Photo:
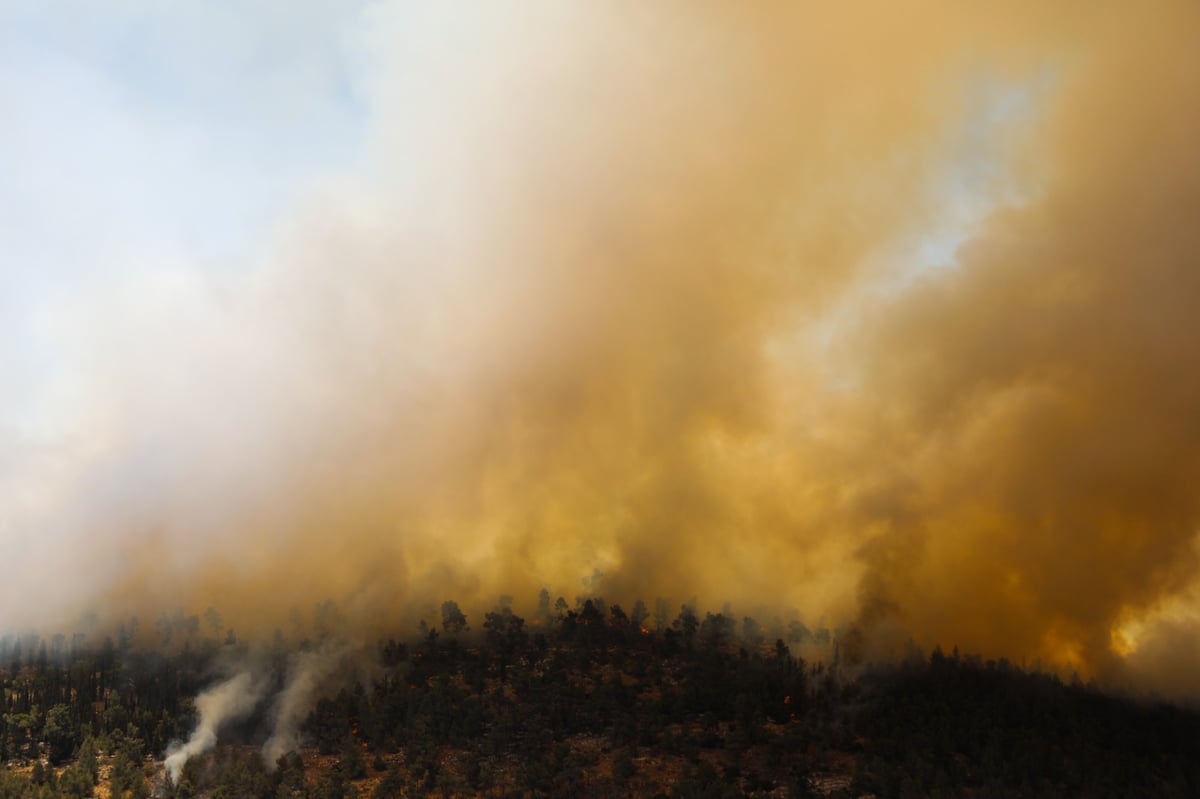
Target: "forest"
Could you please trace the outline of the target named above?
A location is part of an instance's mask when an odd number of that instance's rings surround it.
[[[440,617],[412,632],[376,641],[355,656],[353,668],[326,675],[302,716],[298,746],[267,763],[262,755],[268,699],[246,717],[221,727],[215,748],[187,760],[176,782],[165,776],[163,754],[198,725],[196,696],[220,677],[223,664],[254,655],[280,680],[292,658],[325,645],[322,635],[251,644],[224,627],[219,614],[163,616],[150,630],[131,618],[111,635],[9,635],[0,640],[0,799],[71,797],[291,797],[297,799],[482,796],[877,797],[1186,797],[1200,795],[1200,712],[1154,699],[1110,696],[1089,683],[936,648],[928,657],[914,648],[900,662],[848,666],[842,653],[851,633],[696,610],[687,604],[671,615],[660,601],[652,614],[641,601],[628,610],[595,597],[551,604],[545,591],[527,621],[504,599],[475,626],[454,600],[442,604]]]

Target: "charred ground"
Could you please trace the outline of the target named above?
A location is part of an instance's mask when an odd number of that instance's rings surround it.
[[[9,637],[0,642],[0,681],[4,703],[0,742],[0,799],[102,796],[163,797],[638,796],[1194,796],[1200,794],[1200,714],[1178,706],[1107,696],[1091,686],[999,662],[935,651],[928,658],[915,651],[902,663],[850,671],[841,661],[838,635],[709,613],[701,617],[688,607],[657,625],[640,602],[631,612],[588,599],[571,608],[545,604],[529,622],[502,604],[474,631],[455,603],[443,605],[441,630],[425,626],[417,636],[386,639],[361,654],[353,674],[336,674],[324,683],[302,725],[303,746],[267,767],[260,753],[268,708],[223,728],[216,750],[188,761],[176,786],[165,780],[160,759],[171,741],[186,738],[198,721],[193,699],[229,661],[249,656],[250,647],[216,624],[203,635],[199,623],[159,624],[157,648],[140,647],[132,625],[92,646],[86,637]],[[259,653],[283,673],[289,654],[319,648],[316,638],[288,644],[281,636]]]

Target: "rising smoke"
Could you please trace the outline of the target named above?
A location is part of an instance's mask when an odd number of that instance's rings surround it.
[[[1197,651],[1197,526],[1200,521],[1200,269],[1200,157],[1200,6],[1026,3],[991,16],[952,2],[871,7],[540,3],[429,12],[380,2],[364,18],[369,130],[361,169],[329,177],[281,221],[261,263],[219,278],[189,269],[160,280],[112,287],[61,309],[62,338],[84,398],[53,441],[13,444],[0,465],[12,506],[2,521],[23,566],[0,590],[6,624],[61,623],[96,605],[116,615],[215,605],[240,629],[268,631],[319,598],[333,598],[357,631],[411,622],[450,595],[476,609],[503,592],[531,602],[543,584],[568,595],[599,568],[609,600],[663,596],[746,606],[768,602],[970,651],[1057,663],[1170,691],[1198,692],[1197,672],[1179,665]]]
[[[222,725],[245,718],[252,712],[262,696],[265,686],[261,681],[255,681],[249,672],[242,672],[202,692],[195,701],[199,718],[196,729],[185,743],[174,744],[167,750],[164,766],[171,781],[178,784],[183,767],[190,758],[203,754],[212,749],[217,742],[217,735]]]
[[[290,654],[280,675],[272,657],[242,648],[236,648],[221,658],[225,668],[236,673],[202,692],[195,701],[198,717],[196,726],[186,742],[174,742],[165,753],[163,767],[172,783],[178,784],[184,765],[192,758],[206,753],[215,746],[222,727],[255,716],[264,716],[268,721],[270,732],[261,749],[263,762],[272,769],[281,756],[300,747],[302,742],[300,729],[316,697],[333,682],[340,684],[348,674],[356,674],[364,649],[343,639],[325,638]]]
[[[289,665],[286,683],[274,700],[272,712],[272,733],[263,746],[262,752],[265,762],[269,765],[275,764],[285,753],[300,748],[300,727],[308,713],[314,699],[330,678],[344,668],[355,653],[355,649],[342,641],[328,640],[316,648],[294,654]]]

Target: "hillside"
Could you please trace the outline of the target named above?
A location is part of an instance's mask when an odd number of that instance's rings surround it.
[[[197,635],[158,649],[138,648],[129,636],[91,647],[78,637],[69,648],[64,640],[6,639],[0,648],[4,711],[0,735],[0,797],[162,797],[653,796],[1147,796],[1180,797],[1200,795],[1200,714],[1170,705],[1126,700],[1001,662],[941,653],[850,673],[837,665],[837,646],[816,647],[811,640],[764,639],[758,624],[709,613],[702,620],[688,608],[662,629],[648,629],[645,615],[591,601],[529,623],[505,607],[486,615],[482,630],[473,634],[456,612],[440,632],[427,629],[418,640],[383,640],[343,673],[328,674],[303,715],[298,748],[267,769],[260,754],[272,702],[263,699],[245,719],[222,726],[217,748],[187,760],[176,786],[167,779],[160,760],[170,741],[185,738],[197,724],[196,696],[232,658],[250,656],[251,646]],[[319,640],[277,642],[260,657],[275,658],[278,675],[296,653],[319,651]],[[830,655],[808,664],[792,648]]]

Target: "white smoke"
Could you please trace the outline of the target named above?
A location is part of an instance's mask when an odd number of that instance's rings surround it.
[[[342,663],[349,650],[345,645],[327,642],[314,650],[297,653],[292,659],[286,684],[276,697],[274,705],[273,732],[262,748],[262,756],[268,768],[272,768],[281,756],[299,746],[299,726],[311,706],[314,695]]]
[[[264,681],[254,680],[249,672],[243,672],[199,694],[196,704],[200,717],[197,727],[186,743],[174,742],[168,749],[164,764],[172,783],[177,785],[182,768],[191,757],[205,753],[216,745],[218,729],[226,722],[243,718],[251,712],[264,693]]]
[[[262,747],[262,756],[267,768],[273,768],[280,756],[300,746],[300,726],[316,695],[357,651],[346,643],[327,640],[314,649],[299,652],[291,657],[284,686],[274,697],[271,707],[272,733]],[[199,717],[198,724],[186,743],[174,742],[167,750],[164,765],[171,782],[177,784],[184,765],[190,758],[206,753],[215,747],[221,726],[228,722],[247,717],[268,694],[271,685],[277,684],[271,673],[244,662],[235,676],[201,693],[196,700]]]

